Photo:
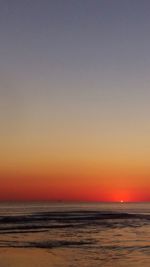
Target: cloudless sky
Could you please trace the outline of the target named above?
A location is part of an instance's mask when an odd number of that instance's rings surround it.
[[[0,0],[0,7],[0,145],[1,149],[0,158],[0,191],[1,199],[49,199],[82,200],[103,200],[118,201],[122,199],[129,201],[150,200],[150,105],[150,1],[146,0],[16,0]]]

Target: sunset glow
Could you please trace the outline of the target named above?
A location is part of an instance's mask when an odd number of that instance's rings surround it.
[[[9,7],[3,2],[1,9],[1,41],[0,48],[1,56],[0,103],[0,123],[1,127],[0,144],[1,149],[0,158],[0,200],[52,200],[75,201],[108,201],[117,202],[150,201],[150,126],[149,122],[150,106],[150,86],[149,71],[150,67],[149,50],[150,40],[148,24],[150,14],[146,16],[148,8],[140,8],[135,11],[134,3],[129,9],[124,0],[123,7],[118,1],[113,5],[107,6],[104,1],[87,1],[83,6],[75,1],[66,1],[58,7],[55,1],[45,1],[43,5],[33,3],[21,5],[19,1],[9,1]]]

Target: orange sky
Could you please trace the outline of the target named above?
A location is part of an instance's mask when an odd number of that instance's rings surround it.
[[[139,162],[126,162],[126,164],[120,160],[112,159],[109,161],[105,159],[90,158],[84,159],[80,154],[80,159],[72,156],[64,158],[51,158],[51,154],[46,159],[40,152],[36,155],[28,156],[24,153],[21,159],[21,154],[8,160],[1,161],[1,196],[1,200],[72,200],[87,201],[119,201],[122,199],[125,201],[149,201],[149,192],[150,184],[149,180],[150,170],[144,163],[139,165]]]
[[[40,120],[41,125],[43,125],[42,129],[37,130],[40,126],[39,121],[31,123],[32,116],[26,122],[22,121],[22,127],[14,134],[8,130],[6,135],[1,136],[0,174],[1,179],[0,194],[1,200],[66,200],[111,201],[119,201],[122,199],[125,201],[146,201],[150,200],[149,190],[150,188],[150,178],[149,156],[150,150],[147,145],[149,137],[147,133],[143,136],[143,128],[138,131],[135,129],[135,125],[126,128],[127,122],[123,124],[119,121],[113,124],[107,123],[107,130],[101,131],[101,127],[106,125],[106,121],[101,121],[101,125],[95,122],[90,125],[83,121],[77,125],[76,118],[74,121],[74,125],[63,116],[61,119],[65,123],[63,129],[55,120],[49,125]],[[122,125],[122,129],[118,128]],[[90,126],[94,126],[94,129]]]
[[[0,63],[0,200],[80,200],[103,201],[150,201],[150,59],[150,36],[149,32],[150,18],[149,13],[150,1],[138,1],[137,5],[133,1],[107,1],[62,1],[24,1],[1,1],[0,7],[1,13],[0,30],[1,34],[0,51],[1,58]]]

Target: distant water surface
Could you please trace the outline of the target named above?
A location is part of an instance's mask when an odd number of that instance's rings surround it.
[[[60,202],[54,203],[50,202],[20,203],[8,203],[0,203],[0,249],[29,249],[43,251],[43,253],[53,253],[57,256],[63,257],[66,267],[71,266],[86,267],[111,266],[150,266],[150,203],[66,203]],[[57,266],[63,266],[59,261]],[[30,263],[27,265],[30,267]]]

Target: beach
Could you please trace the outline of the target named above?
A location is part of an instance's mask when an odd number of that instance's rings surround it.
[[[56,257],[48,253],[43,253],[41,250],[37,251],[29,249],[1,249],[0,252],[0,265],[4,267],[17,267],[36,266],[38,267],[43,266],[43,267],[50,266],[57,266],[56,263]]]
[[[149,253],[150,255],[150,248],[149,241],[150,235],[149,231],[150,223],[149,203],[144,204],[114,203],[57,203],[6,203],[0,205],[0,266],[5,267],[22,267],[26,266],[33,267],[74,267],[76,266],[81,267],[104,266],[111,267],[116,266],[120,267],[131,266],[141,266],[148,267],[150,264]]]

